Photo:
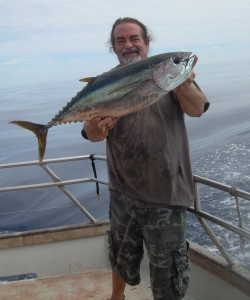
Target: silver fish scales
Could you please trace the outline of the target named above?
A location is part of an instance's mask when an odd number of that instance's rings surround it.
[[[80,79],[88,84],[74,97],[67,104],[48,124],[43,125],[26,121],[13,120],[9,122],[32,131],[37,136],[38,140],[39,161],[43,160],[46,148],[47,133],[50,128],[59,124],[66,123],[90,120],[97,116],[104,117],[110,116],[113,117],[118,117],[138,111],[158,101],[161,97],[181,84],[188,78],[194,66],[197,61],[197,57],[190,52],[174,52],[170,53],[165,53],[149,57],[149,58],[132,63],[119,67],[95,77]]]

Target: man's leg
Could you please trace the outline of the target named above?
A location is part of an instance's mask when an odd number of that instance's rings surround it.
[[[109,258],[112,268],[112,279],[113,285],[111,298],[108,300],[122,300],[124,296],[124,292],[126,284],[133,285],[139,284],[140,280],[140,263],[143,256],[143,237],[141,231],[136,219],[135,207],[129,203],[124,195],[116,192],[110,192],[110,219],[111,223],[110,230],[107,230],[109,247]]]
[[[112,272],[112,294],[110,300],[120,300],[124,299],[124,294],[126,283],[121,276],[119,276],[117,272],[113,271]]]
[[[187,289],[189,280],[189,263],[187,253],[186,236],[185,232],[186,214],[186,209],[180,208],[163,208],[159,209],[151,209],[148,218],[148,225],[145,226],[145,232],[144,236],[150,263],[150,270],[151,284],[154,300],[179,300],[183,298]]]

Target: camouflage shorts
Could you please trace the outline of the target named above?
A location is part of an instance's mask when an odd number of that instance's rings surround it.
[[[176,300],[184,297],[189,281],[189,261],[187,253],[187,247],[185,231],[186,215],[186,209],[181,207],[161,208],[137,208],[121,194],[111,191],[110,208],[110,216],[111,226],[108,232],[109,248],[109,258],[113,269],[130,285],[137,285],[140,281],[140,265],[143,255],[143,240],[146,247],[149,259],[151,286],[154,298],[154,300]]]

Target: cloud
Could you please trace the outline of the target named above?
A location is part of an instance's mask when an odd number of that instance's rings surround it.
[[[14,0],[10,1],[0,0],[0,65],[16,67],[15,72],[11,73],[12,82],[15,81],[16,74],[28,74],[22,77],[33,81],[32,72],[38,73],[40,68],[47,71],[42,72],[48,81],[50,74],[57,78],[65,74],[70,74],[82,69],[88,74],[97,73],[112,67],[115,62],[115,57],[109,53],[106,45],[113,22],[119,17],[131,16],[139,19],[147,25],[152,31],[154,38],[151,49],[152,54],[163,52],[179,50],[190,50],[198,53],[202,61],[209,59],[211,49],[219,54],[225,51],[225,58],[235,44],[239,45],[239,54],[244,49],[244,55],[249,50],[249,45],[247,27],[249,17],[248,13],[250,6],[249,0],[228,0],[226,5],[215,0],[211,0],[201,4],[200,0],[190,0],[187,4],[185,0],[166,1],[158,0],[129,0],[122,2],[115,0],[102,1],[98,0],[87,1],[81,0],[42,0],[38,1],[24,0]],[[5,70],[2,74],[0,68],[1,84],[3,84],[8,75]],[[55,67],[61,72],[57,77]],[[19,75],[18,82],[22,79]]]
[[[16,60],[11,60],[13,61],[1,62],[0,61],[0,66],[9,66],[21,64],[21,62]]]

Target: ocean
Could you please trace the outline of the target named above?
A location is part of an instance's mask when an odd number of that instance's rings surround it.
[[[230,62],[221,62],[215,65],[205,64],[196,68],[197,81],[211,103],[209,110],[200,118],[185,117],[189,136],[191,157],[194,174],[227,184],[250,192],[250,103],[249,94],[250,62],[242,60]],[[17,86],[1,88],[0,97],[1,110],[0,129],[0,164],[37,160],[37,144],[35,136],[31,133],[16,126],[10,125],[8,121],[18,119],[45,124],[84,86],[76,80],[70,80],[63,82],[52,82],[48,84]],[[0,194],[0,232],[14,232],[86,222],[89,221],[60,190],[47,188],[38,190],[23,191],[16,194],[9,192]],[[105,142],[97,143],[91,143],[81,138],[82,123],[54,126],[49,132],[45,158],[51,158],[89,154],[91,153],[105,155]],[[201,188],[201,205],[204,210],[222,218],[238,225],[235,198],[209,188]],[[106,219],[108,215],[108,192],[105,186],[101,187],[101,200],[97,199],[94,184],[88,184],[68,187],[70,190],[91,213],[99,220]],[[8,169],[0,170],[0,177],[1,187],[42,182],[48,181],[48,175],[39,167],[26,167],[21,169]],[[250,241],[239,241],[238,237],[214,226],[214,230],[226,247],[250,269]],[[66,163],[62,166],[50,166],[61,179],[69,179],[92,176],[93,172],[89,161],[83,162]],[[193,241],[198,241],[213,250],[213,247],[207,236],[192,216],[188,216],[188,238]],[[250,219],[250,202],[242,200],[240,204],[243,226],[249,229]],[[98,176],[107,178],[104,162],[97,162]]]

